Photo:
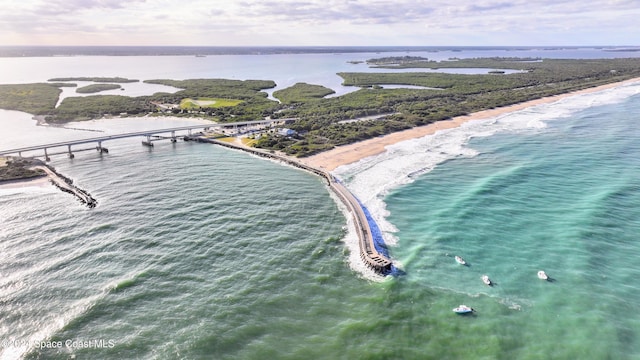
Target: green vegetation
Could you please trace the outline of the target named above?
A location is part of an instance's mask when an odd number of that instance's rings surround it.
[[[60,82],[56,82],[52,83],[48,83],[49,85],[54,86],[59,88],[62,87],[77,87],[78,85],[74,83]]]
[[[149,80],[144,82],[171,86],[181,89],[175,93],[157,93],[151,96],[135,97],[104,95],[65,98],[58,108],[54,108],[61,90],[52,84],[0,85],[0,108],[20,110],[35,114],[46,114],[49,121],[56,122],[96,118],[108,114],[144,114],[169,110],[183,116],[209,117],[220,122],[255,120],[269,116],[274,119],[294,118],[298,120],[286,126],[298,132],[292,136],[282,136],[273,132],[256,140],[254,146],[275,150],[298,156],[305,156],[337,146],[474,112],[629,79],[640,76],[640,58],[620,59],[596,59],[584,60],[492,58],[455,60],[436,62],[414,57],[402,57],[400,65],[398,59],[383,59],[377,63],[395,63],[391,68],[456,67],[498,69],[491,74],[468,75],[425,72],[403,73],[340,73],[345,85],[360,86],[360,90],[337,97],[324,97],[333,91],[322,86],[300,83],[274,93],[283,103],[278,103],[267,98],[267,94],[261,90],[275,87],[274,81],[254,80],[196,79],[188,80]],[[379,86],[389,84],[421,86],[432,89],[384,89]],[[373,115],[383,115],[380,119],[372,120],[364,118]],[[500,73],[506,69],[520,70],[515,73]]]
[[[488,74],[470,75],[435,73],[340,73],[345,85],[360,86],[364,89],[346,95],[304,103],[278,113],[273,116],[283,118],[295,117],[300,119],[288,126],[303,135],[295,137],[283,137],[275,134],[263,136],[255,146],[283,151],[291,155],[304,156],[336,146],[404,129],[479,111],[624,80],[640,76],[640,58],[627,59],[563,60],[548,59],[537,61],[529,59],[474,59],[440,62],[435,67],[475,67],[522,70],[522,72],[510,74]],[[380,89],[375,86],[386,84],[412,85],[442,89]],[[382,120],[341,123],[340,120],[355,119],[376,114],[389,114]],[[420,61],[401,65],[403,67],[428,67],[433,62]]]
[[[236,106],[243,102],[243,100],[234,99],[212,98],[199,98],[195,99],[187,98],[181,100],[180,105],[180,109],[186,109],[191,110],[209,108],[218,108]]]
[[[39,169],[30,169],[31,166],[42,164],[37,160],[8,157],[6,158],[0,157],[0,182],[4,181],[26,179],[37,177],[46,176],[45,172]]]
[[[54,85],[45,83],[36,83],[34,84],[24,84],[0,85],[0,108],[4,109],[21,111],[36,115],[41,115],[49,113],[55,106],[62,91]]]
[[[285,104],[300,103],[308,102],[313,100],[322,98],[335,92],[334,90],[318,85],[313,85],[305,83],[297,83],[290,87],[273,92],[273,96]]]
[[[419,62],[425,62],[430,60],[427,58],[416,56],[395,56],[393,57],[386,57],[366,60],[367,64],[382,65],[390,65],[409,64],[413,64]]]
[[[88,120],[101,117],[105,115],[117,115],[123,113],[130,115],[134,115],[148,113],[153,111],[157,108],[149,102],[146,97],[131,97],[116,95],[95,95],[83,97],[66,97],[59,106],[48,113],[52,116],[47,116],[47,121],[53,123],[61,123],[69,121],[77,121]]]
[[[47,81],[54,82],[82,81],[94,82],[105,83],[124,83],[139,82],[139,80],[123,78],[121,77],[65,77],[61,78],[52,78]]]
[[[222,122],[253,120],[260,119],[270,115],[279,108],[279,104],[267,98],[267,94],[261,90],[276,87],[275,81],[267,80],[247,80],[209,79],[171,80],[146,80],[145,83],[161,84],[184,89],[172,94],[166,93],[156,93],[147,100],[167,104],[180,104],[183,98],[207,98],[237,100],[243,100],[235,106],[217,107],[203,107],[197,115],[214,117],[217,121]]]
[[[103,91],[110,90],[120,89],[121,87],[120,85],[116,84],[92,84],[83,87],[77,88],[76,91],[78,93],[95,93]]]
[[[401,69],[416,68],[428,68],[432,69],[449,68],[500,68],[518,70],[524,70],[537,63],[541,64],[546,61],[548,63],[540,67],[546,67],[552,62],[559,61],[555,59],[548,59],[544,60],[539,58],[509,58],[499,57],[462,59],[454,58],[447,60],[439,61],[429,60],[425,58],[408,57],[372,59],[367,61],[368,64],[372,64],[376,68]],[[573,60],[565,60],[575,64],[586,60]],[[393,59],[399,59],[394,62]]]
[[[166,85],[182,89],[185,89],[173,94],[166,95],[180,100],[184,98],[200,98],[204,97],[213,98],[223,98],[248,100],[257,97],[267,98],[267,94],[259,91],[277,86],[272,80],[265,81],[261,80],[248,80],[208,79],[174,80],[164,79],[159,80],[144,80],[145,83]],[[179,101],[174,102],[179,104]]]
[[[259,119],[269,115],[275,111],[279,105],[274,101],[267,99],[267,94],[259,90],[275,87],[275,83],[271,81],[251,80],[242,81],[238,80],[212,79],[195,79],[191,80],[147,80],[146,83],[161,84],[184,89],[174,93],[159,93],[149,96],[131,97],[115,95],[101,95],[82,97],[66,97],[57,108],[51,108],[48,112],[47,121],[54,122],[81,121],[101,117],[105,115],[117,115],[123,113],[130,115],[144,114],[161,111],[155,104],[181,104],[184,99],[213,99],[220,102],[218,106],[199,106],[195,108],[173,109],[174,114],[188,116],[195,111],[197,116],[204,117],[211,117],[220,122],[251,120]]]

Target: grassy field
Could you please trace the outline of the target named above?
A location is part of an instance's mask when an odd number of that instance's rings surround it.
[[[250,147],[254,145],[257,141],[256,139],[246,138],[248,137],[242,137],[241,140],[242,144],[246,146],[250,146]]]
[[[226,137],[217,137],[216,140],[228,143],[232,143],[236,140],[235,139],[234,137],[230,137],[224,136]]]
[[[198,98],[196,99],[188,98],[182,100],[180,104],[180,108],[190,110],[201,108],[215,108],[230,107],[237,106],[244,101],[236,99],[212,98]]]
[[[245,137],[241,137],[240,140],[243,145],[251,147],[257,140]],[[229,143],[233,143],[236,141],[236,137],[220,137],[215,140],[226,142]]]

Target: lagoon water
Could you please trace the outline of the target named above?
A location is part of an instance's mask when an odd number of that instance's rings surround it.
[[[74,160],[55,156],[51,164],[97,198],[100,204],[91,211],[51,186],[0,190],[0,341],[0,358],[56,359],[189,358],[236,359],[392,359],[633,359],[640,356],[638,266],[640,222],[640,127],[640,83],[570,98],[392,146],[387,153],[335,171],[376,216],[394,257],[406,274],[380,282],[370,280],[352,268],[344,241],[345,218],[319,178],[280,164],[206,144],[159,143],[150,151],[132,140],[112,141],[109,154],[79,153]],[[2,149],[30,141],[96,136],[94,132],[36,127],[26,114],[1,111],[0,123],[11,141],[0,144]],[[177,120],[100,120],[77,126],[109,133],[181,122]],[[472,305],[478,312],[465,318],[450,311],[460,304]],[[553,279],[552,283],[538,280],[535,273],[543,268]],[[487,273],[497,285],[487,288],[479,278]],[[459,266],[452,256],[461,254],[471,266]],[[124,70],[108,75],[136,77]]]

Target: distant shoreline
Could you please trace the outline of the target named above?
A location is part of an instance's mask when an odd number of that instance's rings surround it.
[[[511,50],[515,49],[533,50],[537,49],[546,50],[576,48],[585,48],[578,46],[561,46],[557,47],[539,46],[50,46],[9,45],[0,47],[0,57],[44,57],[67,56],[192,56],[201,57],[221,55],[267,55],[290,54],[321,54],[346,53],[420,52],[459,51],[470,50]],[[612,45],[611,47],[592,47],[609,51],[633,51],[638,49],[632,47],[621,49]]]
[[[380,137],[365,140],[350,144],[340,146],[299,160],[307,165],[322,169],[326,171],[332,171],[343,165],[347,165],[368,157],[377,155],[386,151],[386,147],[403,141],[431,135],[440,130],[455,128],[469,121],[486,119],[521,110],[533,106],[555,102],[567,97],[583,94],[597,92],[631,83],[640,82],[640,77],[608,84],[528,101],[508,106],[485,110],[447,120],[442,120],[426,125],[388,134]]]

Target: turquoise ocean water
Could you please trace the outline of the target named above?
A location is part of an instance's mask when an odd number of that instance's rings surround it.
[[[362,197],[371,196],[370,202],[386,205],[382,222],[395,229],[390,233],[397,243],[392,249],[392,256],[402,264],[407,274],[388,285],[401,301],[395,305],[411,314],[397,330],[407,327],[405,337],[420,340],[416,343],[398,345],[399,358],[570,359],[633,359],[640,356],[638,301],[640,294],[639,274],[640,234],[640,133],[639,129],[640,99],[636,86],[574,98],[470,125],[438,136],[455,142],[440,142],[437,138],[408,142],[373,160],[341,170]],[[471,305],[477,312],[471,317],[452,317],[451,308],[459,304]],[[412,181],[382,193],[376,174],[381,178]],[[547,282],[537,279],[537,270],[545,270],[554,281]],[[484,285],[480,278],[486,274],[496,283],[492,288]],[[452,258],[460,254],[470,265],[461,267]],[[415,157],[422,157],[423,163],[416,166]],[[403,159],[410,159],[403,165],[397,165]],[[463,145],[455,144],[456,137]]]
[[[109,154],[78,153],[73,161],[57,156],[51,164],[97,198],[99,206],[90,211],[65,194],[47,186],[0,190],[0,321],[1,359],[439,359],[634,359],[640,357],[638,263],[640,223],[640,126],[640,86],[636,84],[596,94],[575,97],[390,147],[387,153],[335,171],[374,214],[390,245],[390,253],[406,274],[376,282],[354,270],[344,240],[346,219],[319,178],[286,166],[207,144],[159,143],[151,151],[130,140],[112,141]],[[478,310],[471,316],[456,316],[450,309],[464,303]],[[542,268],[555,280],[546,283],[535,276]],[[497,285],[488,288],[479,278],[487,273]],[[459,266],[452,256],[461,254],[471,266]],[[55,135],[70,130],[50,129]]]

